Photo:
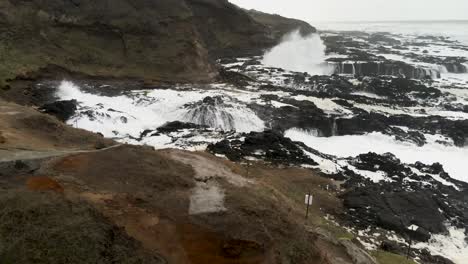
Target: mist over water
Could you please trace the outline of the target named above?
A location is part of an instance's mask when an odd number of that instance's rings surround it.
[[[306,37],[302,37],[298,30],[285,36],[282,42],[265,54],[262,63],[268,66],[281,68],[292,71],[302,72],[306,72],[312,75],[327,75],[332,74],[334,69],[325,63],[326,56],[325,55],[325,51],[326,47],[318,34],[312,34]]]
[[[454,20],[455,21],[393,21],[371,22],[362,21],[362,22],[357,21],[351,22],[316,22],[312,24],[322,30],[356,31],[375,32],[387,32],[410,35],[425,36],[429,35],[432,36],[440,36],[449,37],[453,40],[456,40],[468,46],[468,20],[462,20],[458,21]]]

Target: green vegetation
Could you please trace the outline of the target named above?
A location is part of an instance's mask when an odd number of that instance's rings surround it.
[[[415,264],[417,263],[412,260],[408,260],[406,257],[399,255],[387,252],[381,251],[376,251],[372,252],[372,254],[377,260],[379,264],[397,264],[395,263],[402,264]]]
[[[59,194],[47,193],[38,193],[15,190],[3,192],[0,196],[0,259],[2,264],[42,263],[46,264],[111,263],[159,263],[158,260],[141,251],[136,242],[125,235],[123,231],[112,225],[103,217],[92,208],[84,203],[79,201],[71,203]]]
[[[351,240],[355,238],[355,236],[351,233],[347,231],[343,228],[327,221],[325,220],[327,223],[325,227],[324,228],[333,234],[335,238],[336,238],[339,240]]]

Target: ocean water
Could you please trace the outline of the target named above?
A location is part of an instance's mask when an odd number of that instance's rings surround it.
[[[456,40],[465,45],[468,45],[468,20],[456,20],[452,21],[408,21],[376,22],[312,22],[313,25],[317,27],[319,31],[329,30],[350,31],[381,32],[387,32],[408,35],[426,36],[424,35],[449,37],[453,40]]]
[[[310,23],[318,28],[320,34],[313,34],[306,38],[302,38],[298,32],[294,32],[284,37],[282,42],[277,46],[265,53],[262,63],[266,65],[299,72],[307,72],[312,75],[328,75],[333,73],[334,69],[325,60],[330,57],[342,56],[334,54],[326,55],[324,42],[320,39],[320,35],[329,31],[362,31],[370,33],[385,32],[395,34],[397,39],[404,41],[411,49],[411,43],[419,36],[429,36],[446,37],[453,41],[458,41],[450,45],[440,42],[425,47],[424,50],[428,55],[435,56],[464,57],[468,59],[468,20],[464,21],[417,21],[385,22],[326,22]],[[451,83],[459,82],[468,88],[468,73],[462,74],[458,74],[448,73],[444,66],[427,63],[410,59],[404,51],[402,54],[376,54],[387,58],[388,59],[401,61],[425,68],[433,69],[439,71],[441,75],[440,81],[453,82]],[[406,52],[423,55],[422,50],[416,51],[412,49]],[[464,64],[468,67],[468,62]]]
[[[307,132],[295,129],[287,130],[285,135],[293,140],[301,142],[324,153],[334,155],[338,157],[353,157],[364,153],[373,152],[380,154],[391,153],[398,157],[402,162],[411,164],[419,161],[426,164],[441,163],[446,171],[455,179],[468,182],[468,174],[465,169],[465,162],[468,157],[468,148],[461,148],[453,146],[446,146],[436,143],[436,139],[430,141],[430,135],[425,135],[428,139],[429,143],[419,148],[413,143],[397,141],[394,137],[377,132],[361,135],[336,136],[327,138],[325,137],[316,137]]]
[[[411,163],[418,161],[428,163],[441,162],[453,178],[468,182],[468,172],[463,168],[464,161],[468,159],[468,147],[462,148],[451,146],[446,146],[433,142],[423,147],[418,147],[409,143],[399,142],[390,137],[376,133],[359,136],[350,136],[323,138],[291,131],[286,134],[295,140],[301,141],[320,151],[341,157],[354,156],[372,151],[379,153],[391,152],[404,161]],[[422,21],[410,22],[406,21],[396,22],[335,22],[313,23],[320,31],[363,31],[371,33],[380,32],[387,32],[400,35],[402,39],[412,40],[416,36],[443,36],[459,42],[460,45],[466,46],[466,48],[453,48],[434,45],[434,56],[459,56],[468,58],[468,20],[466,21]],[[456,83],[465,89],[440,88],[442,91],[456,94],[459,99],[456,103],[468,104],[468,74],[460,74],[448,73],[441,70],[441,77],[434,86],[439,87],[443,85]],[[405,109],[383,109],[373,106],[364,105],[363,110],[375,112],[383,112],[387,114],[411,114]],[[412,62],[403,56],[391,54],[384,54],[390,59]],[[283,42],[282,46],[288,46],[291,53],[303,52],[299,49],[295,49],[290,41],[289,45]],[[308,41],[309,47],[313,48],[313,44],[320,47],[319,40]],[[461,116],[446,118],[453,119],[468,119],[464,112]],[[445,117],[445,113],[428,111],[428,114],[441,115]],[[313,58],[316,65],[321,63],[315,60],[319,57],[314,55]],[[308,53],[302,53],[303,56],[308,57]],[[295,65],[297,71],[300,65]],[[434,68],[441,67],[433,64]],[[294,57],[301,57],[295,53]]]
[[[179,121],[198,123],[197,120],[187,118],[198,118],[192,114],[188,115],[191,111],[184,106],[201,101],[208,96],[214,97],[224,95],[221,91],[197,89],[186,91],[170,90],[140,90],[124,95],[109,97],[85,92],[77,85],[69,81],[62,81],[57,90],[56,96],[62,100],[69,100],[74,99],[80,102],[80,112],[94,112],[94,117],[84,114],[73,117],[68,123],[77,127],[102,134],[107,137],[129,137],[138,138],[141,132],[147,129],[154,129],[168,122]],[[212,111],[207,118],[212,118],[211,127],[218,129],[228,130],[232,129],[241,132],[260,131],[264,130],[264,123],[251,110],[229,100],[232,98],[226,95],[222,98],[227,102]],[[232,119],[226,120],[222,115],[230,115]]]

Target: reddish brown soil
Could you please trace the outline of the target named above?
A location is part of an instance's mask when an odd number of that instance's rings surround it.
[[[270,263],[266,260],[268,255],[263,246],[251,241],[238,240],[227,238],[222,234],[217,233],[195,225],[188,222],[176,221],[161,216],[154,212],[140,207],[134,202],[130,196],[114,195],[107,193],[102,194],[85,192],[79,195],[93,204],[102,212],[119,226],[123,227],[128,235],[141,242],[145,249],[161,254],[169,263],[186,264],[204,264],[208,263],[231,264],[251,264]]]
[[[48,177],[30,177],[29,179],[28,177],[26,184],[29,190],[36,191],[51,191],[55,192],[62,193],[64,192],[64,188],[56,181]]]

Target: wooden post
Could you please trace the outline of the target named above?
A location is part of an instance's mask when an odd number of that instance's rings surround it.
[[[407,259],[409,260],[410,257],[410,253],[412,245],[412,238],[410,234],[409,236],[409,240],[407,252]],[[411,225],[408,229],[412,231],[416,231],[418,229],[416,228],[415,230],[414,225]]]
[[[409,261],[410,255],[410,254],[412,243],[412,238],[410,234],[409,239],[407,254],[407,258]]]
[[[309,209],[311,196],[311,192],[309,191],[307,196],[306,197],[306,214],[305,218],[308,219]]]

